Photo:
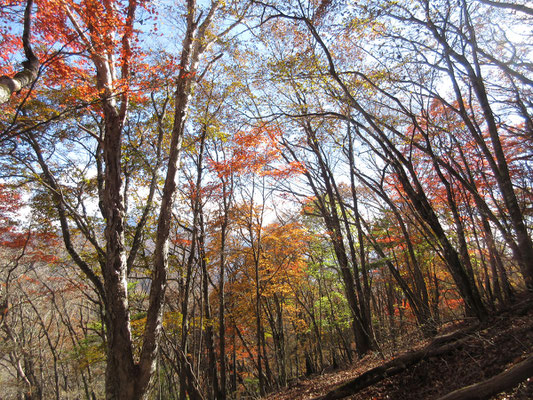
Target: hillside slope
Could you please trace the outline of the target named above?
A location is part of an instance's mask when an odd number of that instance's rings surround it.
[[[330,393],[329,398],[341,398],[363,400],[411,400],[438,399],[447,394],[461,388],[484,381],[509,369],[533,355],[533,297],[529,295],[520,298],[513,306],[499,313],[481,326],[469,326],[465,324],[454,327],[452,334],[457,340],[446,345],[442,354],[422,357],[420,361],[399,372],[403,368],[396,368],[394,376],[390,376],[380,381],[346,397],[334,397],[331,392],[340,386],[345,385],[363,374],[379,366],[395,364],[393,360],[402,359],[428,347],[429,341],[419,343],[413,348],[399,353],[394,357],[384,360],[375,356],[366,357],[348,368],[297,382],[287,389],[269,396],[267,400],[292,400],[315,399]],[[495,400],[533,400],[533,378],[529,378],[511,389],[489,398]],[[527,375],[533,376],[533,367]]]

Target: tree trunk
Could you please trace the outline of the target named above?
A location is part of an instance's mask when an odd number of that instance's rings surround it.
[[[206,261],[204,238],[205,236],[204,231],[203,212],[200,210],[200,232],[199,239],[200,261],[202,272],[202,292],[204,299],[204,313],[206,321],[206,346],[208,354],[208,372],[207,370],[208,379],[207,398],[210,399],[214,398],[214,395],[219,392],[219,388],[216,365],[216,359],[213,327],[211,310],[209,302],[209,296],[208,283],[209,279]]]
[[[220,246],[219,283],[219,353],[220,373],[219,378],[220,386],[216,397],[220,400],[225,400],[227,391],[226,384],[227,381],[226,376],[226,346],[225,305],[225,283],[226,253],[226,243],[229,215],[229,205],[232,194],[228,193],[227,183],[223,177],[222,190],[223,211],[221,230],[220,232],[221,238]]]

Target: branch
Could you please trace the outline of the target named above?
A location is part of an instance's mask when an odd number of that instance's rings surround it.
[[[533,16],[533,8],[531,8],[525,5],[512,3],[513,2],[504,2],[489,0],[478,0],[478,1],[487,5],[488,5],[499,8],[508,9],[525,13],[531,16]]]
[[[31,39],[31,11],[33,3],[33,0],[28,0],[27,3],[24,15],[24,28],[22,37],[24,50],[27,60],[22,63],[24,68],[23,71],[19,72],[12,78],[5,76],[0,76],[0,104],[6,103],[10,98],[13,92],[18,92],[23,88],[31,85],[36,80],[40,63],[38,59],[33,52],[30,41]]]

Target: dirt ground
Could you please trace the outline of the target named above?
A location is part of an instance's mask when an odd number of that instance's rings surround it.
[[[452,391],[487,379],[511,367],[533,353],[533,296],[528,295],[519,298],[512,307],[499,313],[469,335],[465,343],[457,349],[442,356],[425,359],[403,372],[380,382],[346,398],[356,400],[413,400],[436,399]],[[386,361],[376,356],[370,356],[358,361],[351,367],[297,382],[287,389],[269,396],[266,400],[300,400],[309,399],[325,394],[337,386]],[[533,400],[533,377],[509,392],[505,392],[491,398],[493,400]],[[422,348],[428,342],[419,342],[413,349]],[[465,326],[458,325],[453,329],[460,329]]]

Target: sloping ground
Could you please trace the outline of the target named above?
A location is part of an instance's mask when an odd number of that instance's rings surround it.
[[[487,380],[515,366],[533,354],[533,296],[522,297],[509,309],[499,314],[483,325],[475,328],[463,326],[455,328],[464,332],[459,339],[446,345],[447,350],[437,356],[426,356],[403,371],[391,376],[346,397],[346,399],[369,400],[413,400],[436,399],[463,387]],[[269,396],[267,400],[298,400],[319,398],[329,393],[340,386],[345,385],[364,373],[388,362],[390,365],[392,359],[384,360],[368,356],[352,367],[299,382],[287,390]],[[493,400],[533,400],[533,377],[506,391],[489,398]],[[418,344],[414,350],[424,349],[428,342]],[[529,375],[533,376],[533,369]]]

